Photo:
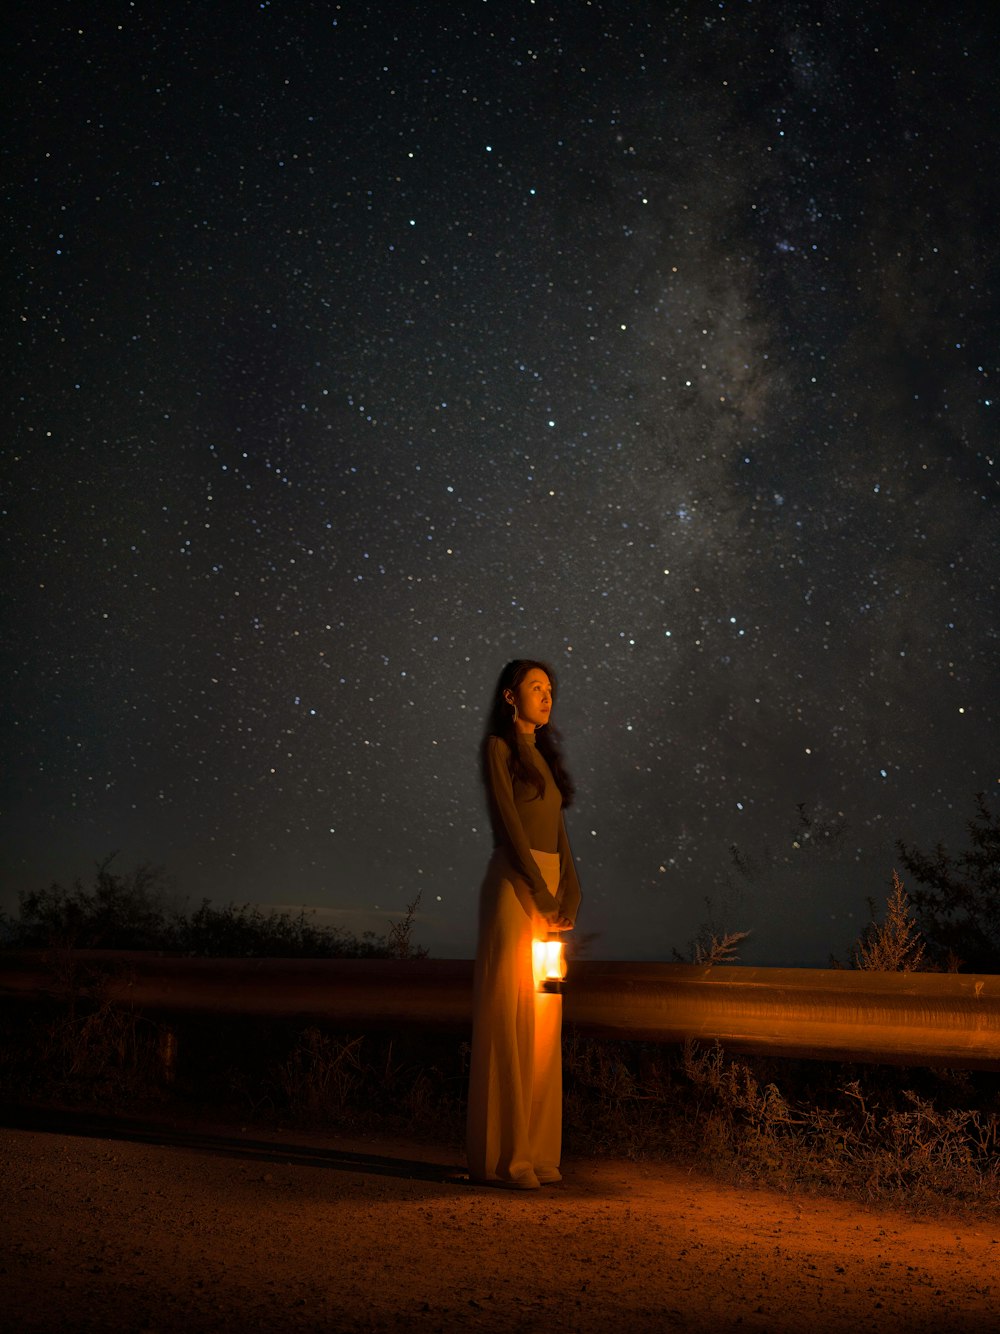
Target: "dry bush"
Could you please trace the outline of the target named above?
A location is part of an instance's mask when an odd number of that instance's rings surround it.
[[[890,971],[918,971],[924,959],[925,949],[914,913],[900,878],[894,868],[892,875],[892,886],[887,900],[886,917],[880,921],[876,916],[873,902],[868,900],[873,919],[857,943],[854,956],[854,967],[861,970]]]
[[[567,1139],[590,1150],[640,1157],[669,1138],[670,1110],[664,1094],[670,1076],[660,1061],[661,1049],[633,1043],[588,1039],[569,1029],[563,1036],[564,1122]]]
[[[898,841],[897,846],[904,867],[919,886],[911,894],[924,934],[936,963],[952,972],[962,965],[969,971],[991,974],[1000,971],[1000,808],[988,801],[985,791],[975,795],[975,813],[966,825],[969,841],[967,849],[951,852],[940,841],[931,852],[924,852]]]
[[[141,1096],[160,1098],[159,1025],[121,997],[128,974],[120,966],[77,968],[69,955],[53,957],[54,996],[32,1007],[20,1006],[6,1018],[0,1074],[0,1087],[7,1097],[44,1099],[116,1108]]]
[[[397,959],[426,958],[428,949],[414,945],[413,937],[416,921],[416,917],[422,897],[422,891],[418,891],[415,897],[406,907],[403,918],[390,924],[384,943],[385,951],[388,957]]]
[[[1000,1115],[995,1111],[937,1107],[934,1101],[901,1084],[905,1073],[868,1070],[864,1077],[833,1088],[834,1106],[811,1098],[785,1099],[774,1083],[762,1084],[746,1061],[727,1058],[719,1046],[705,1050],[690,1042],[684,1050],[684,1071],[699,1095],[699,1114],[712,1120],[715,1153],[721,1145],[729,1152],[729,1170],[739,1179],[763,1180],[773,1185],[815,1186],[834,1193],[858,1196],[871,1200],[891,1198],[913,1203],[970,1202],[1000,1213]]]
[[[163,950],[194,956],[245,958],[421,958],[428,952],[413,941],[420,893],[383,938],[366,931],[360,938],[343,929],[318,923],[314,912],[260,908],[250,904],[214,906],[207,898],[191,912],[172,905],[175,897],[163,870],[144,862],[131,871],[114,871],[115,852],[98,862],[89,885],[78,876],[69,888],[55,882],[46,889],[20,893],[17,919],[0,913],[0,936],[8,948]]]
[[[364,1073],[361,1061],[362,1037],[347,1038],[326,1034],[316,1027],[310,1027],[300,1033],[290,1054],[278,1069],[278,1085],[288,1108],[298,1115],[332,1117],[342,1116],[362,1084]]]
[[[698,941],[695,946],[694,963],[704,965],[732,964],[738,962],[740,944],[752,934],[748,931],[736,931],[734,932],[723,932],[721,936],[712,934],[704,941]]]

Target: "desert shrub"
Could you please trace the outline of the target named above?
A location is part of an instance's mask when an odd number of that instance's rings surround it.
[[[931,852],[924,852],[899,841],[897,849],[905,869],[918,884],[911,894],[929,950],[939,965],[950,969],[961,965],[974,972],[994,973],[1000,970],[1000,809],[992,810],[983,792],[975,796],[975,814],[966,824],[970,845],[963,851],[953,852],[939,842]]]
[[[56,883],[44,889],[19,894],[19,917],[6,925],[11,945],[28,948],[87,948],[122,949],[169,948],[174,939],[162,870],[144,863],[130,872],[117,873],[111,869],[114,853],[98,864],[89,887],[78,877],[68,889]]]
[[[348,1035],[312,1026],[293,1035],[287,1056],[274,1062],[265,1074],[275,1115],[300,1126],[350,1129],[379,1127],[434,1139],[461,1138],[463,1128],[467,1049],[451,1035],[391,1034]]]
[[[700,965],[711,965],[734,964],[739,962],[739,949],[752,932],[745,930],[729,930],[724,924],[723,917],[732,908],[728,903],[721,910],[709,896],[704,899],[707,917],[698,927],[694,936],[689,940],[686,954],[673,947],[671,956],[675,962],[690,962]],[[734,847],[730,852],[739,863],[740,854]]]
[[[112,866],[116,853],[99,862],[89,885],[78,877],[69,889],[55,882],[47,888],[20,894],[18,917],[4,919],[2,924],[7,946],[17,948],[157,950],[198,957],[271,958],[425,958],[427,951],[413,942],[419,893],[398,921],[391,923],[384,937],[368,932],[359,937],[340,928],[319,924],[312,912],[270,909],[265,911],[253,905],[229,903],[216,908],[207,898],[191,913],[171,905],[171,895],[163,870],[145,863],[130,871],[115,871]]]
[[[278,1084],[286,1105],[297,1114],[312,1118],[319,1116],[343,1117],[345,1110],[358,1092],[364,1076],[361,1054],[363,1037],[347,1038],[325,1033],[314,1025],[298,1034],[289,1056],[278,1068]]]
[[[872,920],[856,944],[854,958],[855,968],[863,970],[888,971],[918,971],[924,959],[925,949],[909,898],[897,873],[893,870],[891,887],[887,902],[885,917],[880,920],[876,913],[874,902],[869,899]]]
[[[415,1032],[359,1034],[316,1022],[305,1027],[295,1020],[250,1018],[243,1016],[180,1016],[176,1021],[177,1073],[174,1095],[177,1103],[265,1124],[276,1122],[311,1129],[355,1131],[379,1128],[434,1139],[462,1137],[468,1047],[453,1035]]]
[[[812,1185],[834,1193],[857,1195],[872,1200],[893,1197],[912,1203],[934,1199],[974,1200],[1000,1211],[1000,1102],[996,1078],[984,1077],[985,1106],[977,1109],[949,1106],[949,1079],[937,1079],[931,1071],[908,1071],[871,1067],[844,1083],[844,1067],[827,1067],[829,1082],[818,1088],[814,1071],[796,1097],[785,1097],[773,1082],[763,1084],[751,1060],[728,1058],[719,1046],[705,1049],[689,1042],[684,1049],[684,1071],[700,1098],[700,1112],[715,1121],[715,1140],[726,1147],[730,1168],[738,1179],[760,1180],[773,1185]],[[911,1084],[924,1081],[934,1092],[918,1092]],[[792,1062],[791,1077],[811,1063]],[[974,1080],[961,1080],[967,1095]]]
[[[0,1050],[0,1094],[20,1100],[37,1099],[83,1105],[119,1107],[138,1097],[159,1095],[161,1026],[122,997],[128,982],[128,970],[120,965],[80,967],[69,952],[53,955],[54,994],[30,1006],[22,1002],[5,1008]]]
[[[932,1207],[970,1205],[1000,1214],[1000,1079],[993,1073],[913,1070],[776,1058],[730,1056],[722,1047],[687,1043],[682,1048],[584,1038],[569,1031],[564,1040],[566,1143],[577,1152],[670,1158],[691,1163],[725,1180]]]
[[[265,913],[253,905],[230,903],[216,909],[207,899],[189,917],[177,916],[173,928],[173,948],[192,957],[266,958],[367,958],[388,957],[387,944],[369,932],[359,937],[337,928],[318,925],[309,913],[271,910]]]
[[[588,1038],[569,1028],[563,1035],[564,1129],[567,1142],[585,1151],[637,1157],[678,1148],[679,1128],[673,1091],[675,1080],[669,1049],[652,1044]]]

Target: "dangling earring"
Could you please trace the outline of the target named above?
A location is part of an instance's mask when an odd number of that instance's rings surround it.
[[[513,716],[512,721],[516,724],[519,718],[519,714],[516,702],[512,697],[507,697],[506,700],[512,708],[513,712]]]

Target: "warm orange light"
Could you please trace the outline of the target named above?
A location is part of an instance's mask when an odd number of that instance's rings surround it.
[[[537,939],[533,941],[533,963],[534,979],[537,990],[549,992],[560,992],[566,973],[566,964],[564,956],[564,942],[560,939],[541,940]]]

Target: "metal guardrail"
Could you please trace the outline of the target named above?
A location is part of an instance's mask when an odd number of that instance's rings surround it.
[[[564,996],[564,1022],[584,1033],[624,1039],[673,1042],[691,1038],[743,1052],[906,1065],[1000,1069],[1000,976],[762,968],[649,963],[573,961]],[[472,962],[464,960],[274,960],[197,959],[110,951],[10,952],[0,955],[0,1000],[93,991],[160,1013],[206,1012],[320,1020],[346,1029],[420,1027],[468,1029],[471,1021]]]

